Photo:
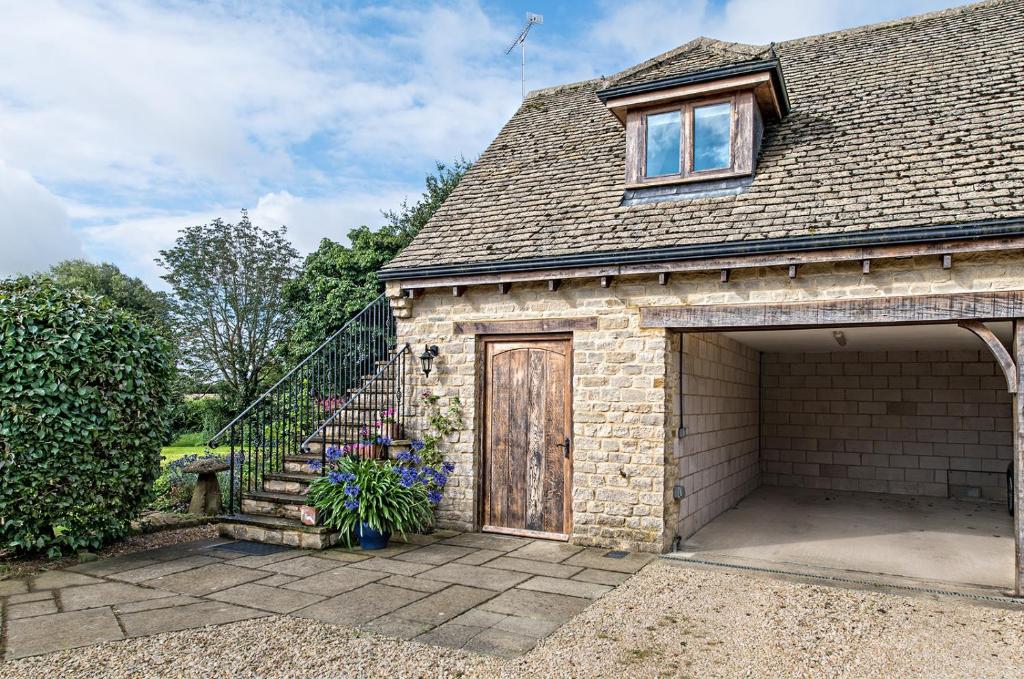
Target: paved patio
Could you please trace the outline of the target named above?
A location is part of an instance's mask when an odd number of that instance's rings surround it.
[[[339,548],[315,552],[224,540],[189,543],[87,563],[22,579],[0,581],[0,649],[5,660],[115,640],[238,621],[273,614],[303,617],[427,643],[501,656],[520,655],[648,563],[654,555],[582,548],[561,543],[485,534],[459,534],[441,531],[429,536],[411,535],[408,542],[392,542],[386,549],[372,552]]]

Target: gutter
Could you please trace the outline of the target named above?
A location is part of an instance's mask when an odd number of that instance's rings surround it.
[[[716,80],[733,76],[764,72],[769,72],[773,76],[771,80],[780,106],[782,116],[788,115],[790,107],[780,62],[777,58],[743,63],[700,72],[681,75],[645,82],[612,87],[597,91],[596,94],[601,101],[606,103],[610,99],[674,87]]]
[[[749,256],[778,253],[819,251],[850,247],[867,247],[961,240],[973,240],[1024,235],[1024,216],[1003,219],[974,221],[957,224],[870,230],[851,233],[841,233],[642,249],[599,253],[575,254],[514,260],[398,268],[378,271],[379,280],[408,280],[448,276],[538,271],[591,266],[607,266],[695,260],[728,256]]]

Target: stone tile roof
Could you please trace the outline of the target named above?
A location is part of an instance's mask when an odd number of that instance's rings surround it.
[[[596,90],[635,78],[649,79],[722,65],[719,61],[759,49],[699,39],[609,79],[598,79],[537,92],[527,99],[417,238],[386,269],[523,260],[562,255],[719,243],[1024,216],[1024,100],[1020,87],[1024,48],[1024,0],[999,0],[893,22],[779,43],[775,46],[787,83],[792,111],[784,120],[767,126],[752,187],[740,195],[620,207],[624,186],[624,130],[596,97]]]
[[[716,69],[741,63],[771,58],[770,46],[762,45],[749,45],[738,43],[728,43],[705,37],[700,37],[677,48],[628,69],[610,78],[609,86],[632,85],[690,73]]]

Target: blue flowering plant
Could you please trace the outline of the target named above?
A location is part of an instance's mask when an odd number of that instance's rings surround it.
[[[435,465],[428,464],[423,460],[424,441],[414,439],[411,443],[411,450],[395,455],[393,471],[399,478],[401,484],[406,487],[422,487],[431,506],[436,507],[441,500],[450,475],[454,470],[454,466],[450,461],[444,460]]]
[[[418,480],[406,484],[400,466],[390,460],[362,459],[343,448],[331,447],[326,453],[325,475],[311,483],[306,499],[307,504],[317,508],[321,514],[323,525],[339,531],[350,545],[353,534],[361,538],[368,528],[382,534],[414,532],[430,524],[433,514],[430,489]]]

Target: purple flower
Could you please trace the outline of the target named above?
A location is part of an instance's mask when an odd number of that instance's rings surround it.
[[[337,471],[329,472],[327,477],[329,482],[332,484],[338,484],[343,482],[342,473]]]
[[[359,505],[359,501],[353,498],[345,501],[344,506],[345,509],[351,511],[358,509]]]
[[[442,465],[442,471],[449,475],[454,471],[455,467],[453,463],[449,461],[445,461]]]
[[[347,483],[355,480],[356,478],[355,474],[351,472],[340,472],[340,477],[341,481]]]
[[[413,439],[410,444],[411,449],[418,452],[423,449],[425,445],[424,441],[417,439]]]
[[[323,466],[321,460],[309,459],[306,464],[312,471],[320,471]]]
[[[334,462],[341,458],[343,454],[339,448],[335,446],[329,446],[325,454],[328,461]]]
[[[358,496],[360,491],[360,487],[356,484],[352,483],[353,484],[347,484],[344,489],[345,494],[351,498],[354,498]]]
[[[385,436],[378,436],[376,440],[378,445],[386,446],[390,446],[392,443],[392,438]]]
[[[428,500],[431,504],[435,506],[441,502],[442,496],[441,492],[436,490],[432,490],[427,493]]]

